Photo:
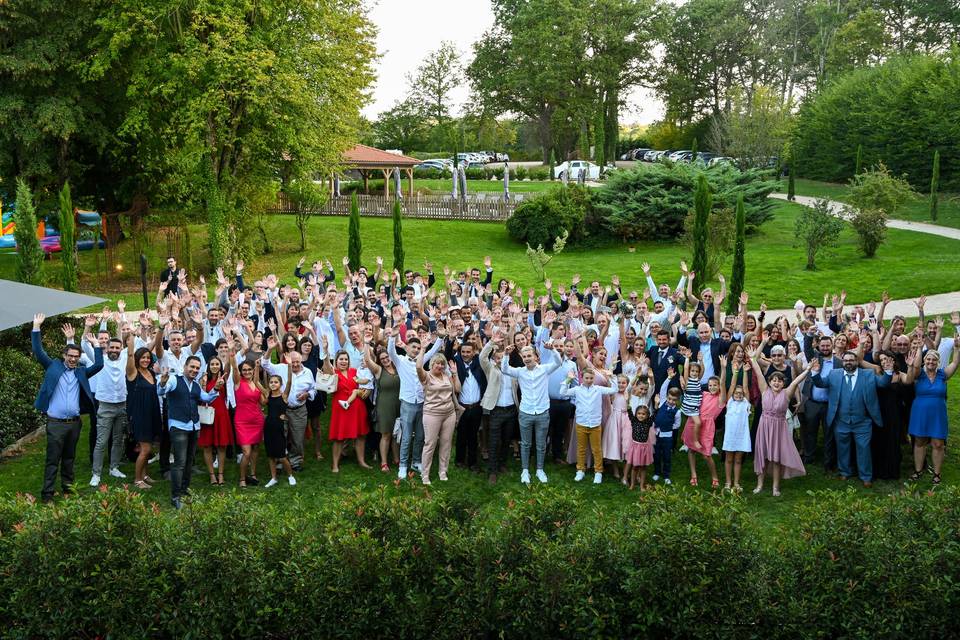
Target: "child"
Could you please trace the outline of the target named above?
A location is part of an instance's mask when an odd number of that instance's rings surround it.
[[[620,474],[619,463],[625,458],[630,441],[631,428],[628,410],[627,388],[629,381],[628,376],[620,375],[615,378],[617,386],[617,390],[612,399],[608,417],[604,424],[602,439],[602,447],[606,460],[611,462],[614,472],[614,477],[619,478]],[[627,484],[627,479],[624,475],[622,483]]]
[[[679,388],[673,387],[668,390],[667,395],[663,402],[658,408],[654,416],[654,424],[657,435],[654,452],[654,473],[653,480],[657,482],[662,476],[666,485],[672,484],[670,479],[673,443],[673,432],[679,417],[679,409],[678,404],[681,394]]]
[[[631,444],[626,458],[624,474],[630,476],[629,489],[634,490],[638,473],[639,473],[640,491],[646,491],[647,487],[645,482],[647,468],[653,461],[654,457],[653,452],[656,440],[656,430],[653,425],[649,408],[645,405],[640,405],[630,417],[632,431],[631,436]]]
[[[680,384],[683,391],[683,398],[681,404],[681,414],[687,417],[686,428],[692,428],[692,433],[695,441],[699,441],[701,424],[700,413],[700,407],[702,400],[702,388],[700,378],[704,368],[699,360],[685,366],[680,380]],[[698,352],[697,357],[702,358],[702,352]],[[690,449],[687,444],[684,449]]]
[[[357,388],[352,391],[349,397],[345,400],[340,400],[339,403],[344,410],[348,410],[352,403],[359,397],[365,399],[372,393],[373,387],[373,374],[367,369],[363,367],[357,369],[354,381],[358,384]]]
[[[254,378],[261,392],[261,402],[267,405],[267,414],[264,425],[264,443],[269,460],[269,467],[271,474],[271,479],[264,487],[269,488],[277,484],[277,462],[281,463],[288,477],[288,483],[292,486],[296,485],[292,467],[288,459],[286,451],[286,436],[285,423],[287,418],[284,412],[293,376],[288,376],[285,389],[281,389],[283,381],[279,375],[271,375],[268,381],[269,390],[261,386],[258,375]]]
[[[707,392],[703,394],[698,418],[699,424],[688,422],[683,434],[683,441],[688,450],[688,460],[690,467],[690,486],[697,486],[698,482],[696,470],[696,461],[695,454],[703,455],[706,459],[711,476],[711,488],[719,488],[719,483],[716,467],[712,456],[714,439],[716,429],[715,420],[720,414],[725,404],[726,398],[726,390],[722,388],[719,377],[714,376],[709,379]],[[726,364],[726,358],[721,356],[721,370],[725,370]]]
[[[573,370],[569,371],[561,389],[561,396],[574,398],[576,405],[575,417],[577,444],[577,470],[574,481],[580,481],[585,477],[586,463],[586,448],[589,443],[594,463],[594,483],[602,483],[603,459],[601,444],[602,396],[615,394],[619,390],[615,387],[600,386],[594,385],[595,371],[587,367],[582,373],[582,385],[571,388],[570,385],[577,375]]]
[[[726,453],[725,460],[725,490],[731,490],[731,466],[733,469],[733,491],[741,492],[740,478],[744,454],[752,451],[749,425],[751,407],[743,386],[736,384],[739,372],[742,368],[742,363],[734,362],[732,365],[733,375],[731,376],[728,394],[730,398],[726,407],[726,424],[722,446],[722,450]]]

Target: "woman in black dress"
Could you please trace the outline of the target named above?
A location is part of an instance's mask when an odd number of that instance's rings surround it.
[[[153,356],[149,349],[142,347],[136,350],[132,331],[127,337],[127,358],[126,371],[128,427],[139,446],[139,450],[135,464],[135,486],[141,489],[151,489],[153,480],[146,475],[146,467],[151,451],[153,442],[159,439],[162,433],[160,405],[153,368]]]
[[[898,367],[893,352],[883,350],[879,355],[879,368],[874,364],[875,371],[895,370],[892,384],[888,387],[878,388],[877,392],[883,426],[874,425],[871,437],[871,451],[874,478],[884,480],[899,480],[902,456],[901,445],[901,433],[902,425],[900,399],[903,393],[901,378],[902,370]]]

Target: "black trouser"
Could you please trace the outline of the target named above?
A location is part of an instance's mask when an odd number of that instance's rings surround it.
[[[159,453],[159,465],[161,476],[171,470],[169,459],[171,451],[170,431],[168,421],[167,403],[165,401],[162,406],[161,427]],[[220,461],[221,466],[224,461]]]
[[[814,462],[816,448],[820,425],[823,424],[824,438],[824,467],[828,472],[837,469],[837,451],[834,430],[832,426],[826,423],[826,419],[828,407],[828,402],[819,402],[808,398],[804,404],[804,414],[801,429],[801,436],[803,460],[806,464]]]
[[[92,412],[88,414],[89,420],[89,431],[88,435],[89,447],[89,460],[92,466],[93,458],[93,453],[96,445],[97,435],[97,420],[98,402],[94,398]],[[109,446],[109,439],[108,441],[108,448]]]
[[[662,437],[658,437],[654,446],[654,474],[666,479],[670,478],[672,464],[673,440],[677,440],[672,436],[668,438]]]
[[[46,454],[43,485],[40,496],[44,500],[51,500],[54,494],[56,477],[59,470],[63,494],[69,492],[74,481],[74,465],[77,444],[79,440],[81,428],[80,418],[75,418],[71,420],[61,420],[47,416],[46,430]]]
[[[455,464],[465,464],[469,467],[476,467],[478,454],[478,441],[479,429],[482,417],[482,408],[478,402],[464,407],[464,411],[457,426],[455,448]]]
[[[197,440],[198,431],[188,431],[174,428],[169,430],[169,441],[174,454],[174,461],[170,470],[171,492],[172,499],[176,499],[184,495],[189,488],[191,479]]]
[[[505,466],[509,446],[510,434],[517,417],[517,410],[515,406],[503,407],[496,406],[492,409],[489,416],[488,451],[488,471],[493,474],[498,473],[500,466]]]
[[[564,446],[564,442],[569,426],[570,419],[573,411],[573,405],[571,401],[563,399],[551,399],[549,413],[550,418],[549,429],[549,433],[552,455],[555,460],[566,460],[566,452]]]

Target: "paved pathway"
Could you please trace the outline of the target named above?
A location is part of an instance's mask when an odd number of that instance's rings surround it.
[[[960,229],[924,223],[901,220],[889,220],[886,227],[929,234],[952,239],[960,240]],[[928,316],[940,314],[945,315],[960,309],[960,290],[956,292],[928,295],[924,310]],[[885,311],[885,318],[889,319],[896,315],[907,317],[915,317],[919,314],[912,298],[902,300],[891,300]],[[796,195],[794,202],[806,206],[811,206],[820,198]],[[828,200],[832,213],[842,217],[844,203]],[[768,311],[768,317],[785,314],[793,317],[794,309]],[[769,197],[787,201],[787,193],[772,193]],[[861,304],[869,301],[848,302],[848,307],[854,304]],[[806,301],[818,305],[822,304],[822,300]]]

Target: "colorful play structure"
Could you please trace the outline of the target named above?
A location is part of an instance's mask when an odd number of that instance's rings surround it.
[[[98,212],[75,209],[76,236],[80,238],[76,243],[77,250],[89,250],[93,248],[94,242],[98,241],[100,249],[106,246],[103,239],[106,235],[105,219]],[[61,244],[57,214],[52,214],[45,219],[41,219],[37,226],[36,232],[42,248],[47,255],[61,251]],[[16,244],[14,235],[15,225],[13,218],[13,209],[4,210],[2,214],[2,235],[0,235],[0,250],[16,250]],[[81,236],[94,236],[84,238]],[[83,233],[85,231],[93,233]]]

